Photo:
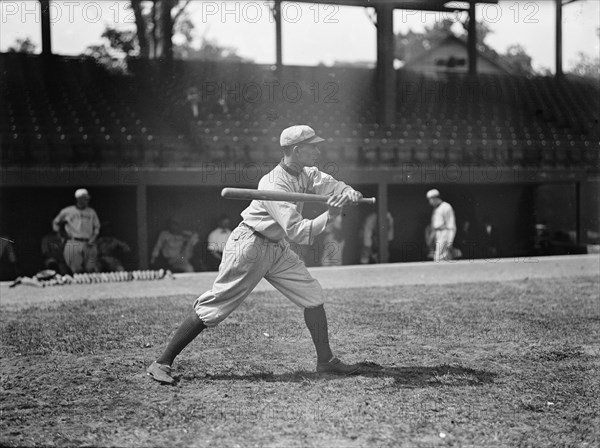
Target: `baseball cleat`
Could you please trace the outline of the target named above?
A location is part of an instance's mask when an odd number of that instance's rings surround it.
[[[155,361],[148,367],[147,371],[147,375],[156,381],[163,383],[172,384],[175,380],[170,375],[171,371],[171,367],[167,365],[159,364]]]
[[[317,363],[317,373],[326,373],[340,375],[349,375],[359,370],[360,366],[359,364],[351,364],[353,365],[346,364],[336,357],[333,357],[329,362],[323,363]]]

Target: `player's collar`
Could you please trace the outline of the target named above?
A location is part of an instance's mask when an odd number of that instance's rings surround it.
[[[294,176],[295,177],[299,177],[302,172],[302,170],[298,171],[293,168],[293,167],[286,165],[282,158],[279,165],[288,173]]]

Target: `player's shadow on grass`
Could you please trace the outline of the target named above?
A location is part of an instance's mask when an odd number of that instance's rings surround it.
[[[452,387],[475,386],[493,382],[496,374],[491,372],[458,366],[443,365],[430,367],[426,366],[388,367],[369,362],[363,362],[360,369],[349,377],[363,376],[361,377],[393,378],[395,387],[406,388],[415,388],[448,386]],[[276,374],[269,372],[261,372],[245,374],[226,374],[208,375],[200,377],[193,375],[183,375],[188,380],[202,379],[217,380],[261,381],[268,382],[293,382],[318,381],[344,378],[337,375],[327,374],[320,374],[313,371],[299,371],[290,373]]]
[[[397,387],[408,388],[449,386],[459,387],[464,386],[475,386],[493,382],[496,374],[492,372],[459,366],[444,365],[436,366],[417,366],[395,367],[387,367],[372,363],[362,363],[361,368],[357,374],[361,376],[374,377],[389,377],[394,378],[394,383]]]

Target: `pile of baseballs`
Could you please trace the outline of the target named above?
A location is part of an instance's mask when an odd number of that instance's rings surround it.
[[[62,275],[56,274],[51,277],[36,276],[32,277],[19,277],[12,286],[19,284],[41,287],[74,284],[87,284],[96,283],[119,282],[139,280],[150,280],[171,279],[175,278],[170,270],[161,269],[157,270],[143,270],[114,272],[92,273],[79,273],[71,275]]]
[[[172,273],[167,270],[162,269],[158,270],[145,270],[125,271],[115,272],[93,273],[87,273],[75,274],[71,276],[66,275],[62,277],[64,283],[73,283],[78,284],[93,283],[116,282],[139,280],[155,280],[162,279],[166,277],[172,278]]]

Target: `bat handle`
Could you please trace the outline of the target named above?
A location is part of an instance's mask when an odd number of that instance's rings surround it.
[[[359,203],[368,204],[372,205],[376,204],[376,198],[374,197],[370,197],[372,198],[363,198],[359,200]]]

